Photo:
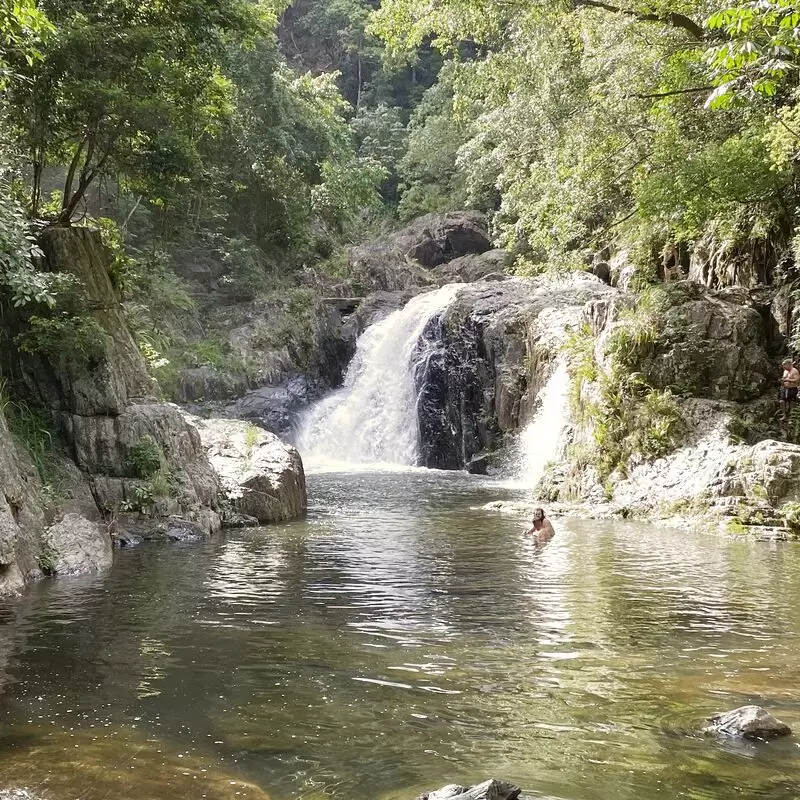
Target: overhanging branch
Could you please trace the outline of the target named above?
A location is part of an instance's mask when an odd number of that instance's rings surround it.
[[[639,12],[632,9],[628,9],[613,5],[602,0],[573,0],[574,7],[590,7],[602,9],[610,12],[623,14],[644,22],[658,22],[665,23],[683,30],[690,34],[694,39],[701,40],[705,39],[705,32],[701,25],[685,15],[674,12],[659,14],[651,12]]]

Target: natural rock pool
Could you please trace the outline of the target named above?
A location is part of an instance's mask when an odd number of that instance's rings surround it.
[[[311,510],[307,521],[234,534],[203,544],[151,546],[118,552],[113,570],[102,577],[42,582],[19,601],[0,608],[0,787],[26,787],[48,800],[304,799],[399,800],[450,782],[474,783],[492,775],[518,783],[528,796],[576,800],[746,797],[795,798],[800,736],[760,745],[714,740],[695,733],[709,714],[753,701],[800,730],[800,546],[719,539],[629,523],[556,520],[557,537],[538,553],[521,535],[522,521],[480,510],[491,499],[515,497],[514,492],[462,474],[411,471],[309,475]]]

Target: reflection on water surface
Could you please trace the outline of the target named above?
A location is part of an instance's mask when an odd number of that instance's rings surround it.
[[[540,552],[521,538],[522,521],[481,511],[480,506],[505,491],[470,477],[413,470],[400,473],[311,474],[312,507],[308,520],[194,545],[152,546],[120,553],[108,576],[42,583],[21,602],[0,609],[0,665],[3,671],[0,785],[31,786],[51,800],[215,798],[381,800],[412,798],[417,790],[494,775],[522,784],[530,796],[583,799],[717,798],[732,793],[781,800],[797,797],[798,746],[790,740],[758,747],[705,739],[693,734],[706,715],[750,701],[765,705],[800,731],[800,548],[723,540],[624,523],[557,520],[558,537]]]

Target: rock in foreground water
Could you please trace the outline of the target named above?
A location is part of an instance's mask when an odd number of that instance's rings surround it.
[[[422,794],[418,800],[451,800],[451,798],[458,798],[458,800],[515,800],[519,797],[521,789],[511,784],[493,779],[489,779],[483,783],[470,787],[455,784],[451,784],[433,792]]]
[[[763,708],[753,705],[748,705],[711,717],[709,726],[705,728],[705,732],[750,739],[767,739],[785,736],[791,734],[791,729],[784,723],[778,720]]]

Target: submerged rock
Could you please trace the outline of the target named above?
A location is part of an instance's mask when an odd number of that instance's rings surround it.
[[[307,506],[305,478],[301,458],[296,449],[286,444],[273,434],[244,421],[221,419],[200,419],[186,415],[187,419],[199,432],[203,445],[211,463],[221,478],[224,490],[233,508],[238,514],[257,519],[259,523],[266,524],[294,519],[303,515]]]
[[[271,800],[266,792],[233,771],[224,761],[213,756],[180,751],[168,742],[124,728],[105,729],[103,733],[94,728],[81,729],[76,726],[75,730],[63,731],[55,729],[47,736],[37,729],[26,728],[16,731],[18,744],[4,753],[1,772],[5,789],[0,790],[0,800],[60,800],[78,798],[82,800],[106,800],[110,798],[135,798],[139,800],[164,800],[168,798],[185,798],[213,800]],[[36,786],[36,794],[26,787]]]
[[[489,779],[483,783],[470,787],[455,784],[451,784],[432,792],[421,795],[418,800],[451,800],[451,798],[459,798],[459,800],[517,800],[522,790],[512,784],[493,779]]]
[[[708,733],[714,733],[727,736],[761,740],[786,736],[791,733],[791,729],[784,723],[778,720],[763,708],[755,705],[748,705],[714,716],[709,719],[711,724],[703,730]]]

